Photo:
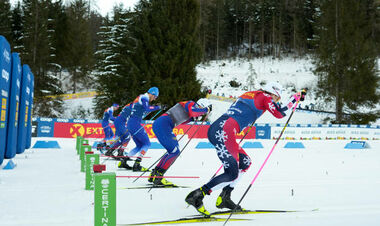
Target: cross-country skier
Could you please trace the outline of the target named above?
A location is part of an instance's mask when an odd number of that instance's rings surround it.
[[[224,173],[213,178],[201,187],[189,193],[185,200],[188,204],[194,206],[202,215],[209,216],[210,214],[205,208],[202,201],[205,195],[210,195],[211,192],[221,188],[223,189],[217,200],[216,204],[217,208],[228,208],[232,210],[242,210],[242,208],[234,203],[230,198],[231,193],[241,176],[247,171],[251,164],[251,159],[243,149],[239,145],[236,140],[236,134],[241,132],[249,125],[253,123],[266,111],[268,111],[277,118],[282,118],[286,115],[285,111],[289,110],[297,100],[303,101],[306,91],[304,90],[293,95],[286,106],[281,108],[278,102],[281,99],[282,87],[277,81],[266,85],[262,90],[247,92],[240,96],[230,107],[227,112],[217,119],[210,127],[208,131],[208,140],[215,146],[217,154],[223,165],[224,169]]]
[[[116,118],[114,121],[114,125],[116,130],[115,133],[118,138],[117,139],[114,143],[108,146],[107,147],[107,151],[105,155],[110,156],[114,157],[115,159],[121,159],[124,154],[124,145],[127,145],[130,140],[130,134],[127,128],[126,124],[129,118],[131,113],[132,103],[128,103],[130,104],[125,105],[120,113]],[[116,149],[118,149],[117,158],[116,156],[115,158],[113,154]]]
[[[113,112],[117,110],[119,107],[119,105],[115,103],[110,107],[108,108],[104,111],[102,122],[101,125],[102,125],[105,136],[102,143],[98,145],[97,144],[97,149],[100,150],[105,147],[107,146],[107,142],[114,136],[113,131],[112,132],[110,121],[114,121],[115,119],[114,115],[113,117]]]
[[[132,138],[136,145],[136,147],[129,152],[128,156],[133,156],[139,153],[132,168],[133,171],[145,171],[148,170],[140,165],[142,158],[148,150],[151,144],[148,136],[145,130],[141,124],[142,119],[146,113],[162,109],[160,106],[150,106],[149,103],[157,98],[159,94],[159,89],[156,87],[151,87],[147,92],[147,93],[139,95],[134,101],[131,108],[131,114],[127,124],[127,128],[132,137]],[[119,164],[119,168],[131,168],[127,163],[128,158],[124,158]]]
[[[179,145],[176,137],[173,132],[173,129],[177,126],[190,121],[194,117],[198,117],[204,115],[212,110],[212,106],[207,99],[201,99],[196,102],[192,101],[186,101],[180,102],[175,105],[154,121],[153,126],[153,131],[161,145],[167,150],[167,153],[162,157],[160,161],[152,172],[148,181],[154,183],[154,185],[172,185],[174,184],[166,180],[163,176],[167,170],[172,164],[179,155],[180,154]]]

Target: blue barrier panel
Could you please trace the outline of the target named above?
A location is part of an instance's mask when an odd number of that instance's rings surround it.
[[[17,164],[16,164],[11,160],[9,160],[7,164],[2,168],[5,170],[11,170],[15,168]]]
[[[196,149],[211,149],[216,148],[209,142],[199,142],[196,147]]]
[[[60,147],[57,141],[36,141],[35,145],[34,143],[33,149],[42,148],[49,148],[54,149],[52,148],[60,149]]]
[[[261,142],[245,142],[242,147],[243,148],[263,148],[263,146]]]
[[[26,132],[26,140],[25,149],[29,149],[31,147],[32,123],[32,110],[33,106],[34,90],[34,77],[33,73],[30,73],[31,77],[30,84],[30,93],[29,104],[30,106],[28,110],[28,116]]]
[[[10,79],[11,69],[11,62],[10,45],[4,37],[0,35],[0,75],[1,73],[0,80],[0,163],[1,165],[4,159],[6,145],[7,125],[8,114],[9,102]]]
[[[151,149],[165,149],[160,143],[156,142],[151,142],[150,150]]]
[[[346,144],[344,148],[347,149],[364,149],[369,148],[369,146],[367,142],[363,141],[351,141],[351,142]]]
[[[271,137],[271,129],[269,125],[267,124],[264,126],[255,125],[256,129],[256,139],[270,139]]]
[[[10,159],[8,158],[13,158],[16,154],[17,136],[18,122],[19,106],[20,96],[21,74],[22,71],[21,66],[20,58],[18,53],[12,53],[12,60],[11,79],[11,84],[9,100],[8,122],[7,135],[5,158]]]
[[[51,118],[40,118],[38,122],[37,135],[39,137],[53,137],[54,135],[54,120]]]
[[[30,73],[30,69],[28,65],[24,64],[22,68],[21,90],[20,99],[19,121],[18,128],[17,140],[16,151],[17,154],[23,153],[25,151],[26,137],[26,132],[28,120],[28,116],[30,93],[30,84],[31,78]]]
[[[305,148],[302,142],[289,142],[283,147],[286,148],[298,148],[300,149]]]

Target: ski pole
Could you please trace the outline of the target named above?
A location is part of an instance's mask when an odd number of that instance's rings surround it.
[[[162,159],[166,154],[165,152],[163,155],[150,166],[147,169],[147,171],[141,172],[143,173],[132,182],[135,182],[136,181],[147,172]],[[191,125],[178,141],[182,139],[187,133],[195,123],[192,125]],[[197,122],[196,120],[195,122]]]
[[[255,122],[252,122],[249,128],[245,134],[241,139],[239,142],[239,146],[243,140],[247,135],[252,128],[254,123]],[[223,167],[223,163],[212,177],[211,179],[213,179]]]
[[[193,134],[189,140],[182,149],[176,159],[174,159],[174,160],[170,166],[166,169],[166,173],[167,172],[169,168],[173,165],[174,165],[175,162],[178,158],[183,152],[187,146],[193,138],[197,133],[205,121],[207,120],[208,114],[207,114],[205,118],[202,120],[201,124]],[[149,189],[148,192],[150,192],[153,187]]]
[[[292,117],[299,102],[299,100],[298,99],[293,109],[291,114],[285,124],[285,125],[282,130],[274,145],[273,146],[268,155],[259,169],[251,183],[250,183],[248,187],[241,198],[236,206],[231,212],[229,216],[224,223],[223,226],[225,226],[231,217],[236,208],[242,201],[250,189],[260,173],[271,155],[280,139],[286,128],[289,122]]]

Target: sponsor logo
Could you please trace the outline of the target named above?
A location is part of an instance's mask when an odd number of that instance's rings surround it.
[[[8,97],[8,92],[4,90],[1,90],[1,92],[2,96],[7,97]]]
[[[57,121],[58,122],[69,122],[69,120],[67,119],[62,119],[58,118]]]
[[[54,120],[50,118],[40,118],[40,121],[50,122]]]
[[[83,125],[81,124],[73,124],[71,128],[70,126],[70,132],[69,132],[72,137],[83,136],[83,135],[85,131],[85,129]]]
[[[20,81],[21,80],[17,79],[16,84],[19,89],[20,87]]]
[[[10,53],[5,49],[3,53],[4,58],[6,59],[7,63],[10,63]]]
[[[83,119],[74,119],[73,122],[80,123],[85,123],[85,120]]]
[[[9,72],[7,72],[4,68],[2,71],[2,78],[4,78],[8,83],[9,79]]]
[[[49,126],[41,126],[41,130],[40,128],[41,133],[50,133],[51,131],[51,127]]]
[[[90,119],[86,121],[89,123],[97,123],[100,121],[96,119]]]
[[[258,130],[258,136],[265,136],[265,130]]]

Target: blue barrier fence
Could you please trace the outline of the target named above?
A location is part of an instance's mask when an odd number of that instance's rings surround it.
[[[11,53],[11,48],[6,38],[0,35],[0,109],[0,165],[3,163],[4,159],[11,159],[15,157],[16,153],[23,153],[26,148],[30,148],[31,138],[31,128],[32,130],[31,120],[34,86],[34,77],[28,65],[22,65],[18,53]],[[12,161],[8,161],[7,165],[8,167]]]

